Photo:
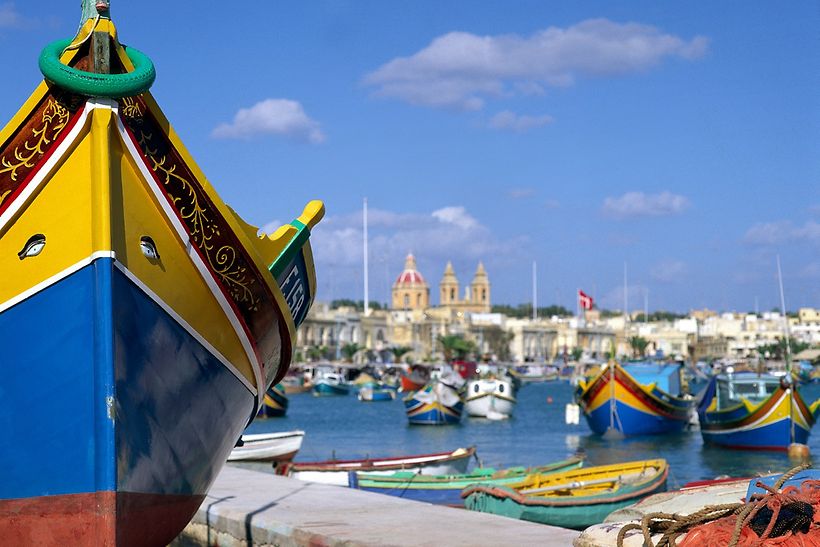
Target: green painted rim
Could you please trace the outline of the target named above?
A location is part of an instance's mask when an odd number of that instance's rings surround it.
[[[48,44],[42,51],[39,57],[39,67],[46,80],[75,93],[92,97],[118,98],[135,96],[147,91],[155,80],[156,74],[153,63],[147,55],[133,48],[125,47],[126,53],[134,66],[134,71],[122,74],[100,74],[83,71],[70,67],[60,62],[60,56],[67,46],[71,44],[72,39],[63,39]]]

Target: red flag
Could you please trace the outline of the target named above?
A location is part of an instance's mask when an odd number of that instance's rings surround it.
[[[580,305],[584,310],[593,310],[593,298],[585,293],[579,289],[578,294]]]

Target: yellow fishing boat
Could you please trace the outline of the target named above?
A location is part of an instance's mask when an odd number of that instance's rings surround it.
[[[583,468],[556,474],[533,474],[518,482],[504,486],[483,485],[479,484],[466,488],[461,495],[468,509],[557,526],[580,529],[602,522],[609,513],[633,503],[646,496],[665,490],[668,471],[667,462],[662,459],[657,459]]]
[[[148,56],[121,44],[106,2],[83,0],[83,24],[76,37],[48,45],[39,57],[44,80],[0,133],[0,370],[3,376],[0,416],[6,446],[0,452],[0,539],[8,545],[165,545],[177,535],[196,510],[248,422],[255,416],[268,387],[283,377],[290,363],[296,328],[312,302],[316,283],[308,235],[325,211],[321,202],[310,202],[301,216],[271,236],[261,236],[218,197],[149,92],[156,73]]]

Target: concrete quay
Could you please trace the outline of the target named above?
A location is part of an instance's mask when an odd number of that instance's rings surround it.
[[[280,547],[361,546],[527,546],[531,545],[564,547],[571,545],[580,532],[481,513],[406,500],[400,498],[334,486],[304,482],[267,473],[226,466],[220,474],[193,519],[171,546],[176,547],[211,546],[227,547],[274,546]]]

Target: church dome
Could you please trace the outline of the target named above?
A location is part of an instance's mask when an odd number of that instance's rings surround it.
[[[395,284],[398,286],[401,285],[424,285],[425,281],[421,273],[418,271],[414,256],[411,253],[406,258],[404,269],[398,277]]]

